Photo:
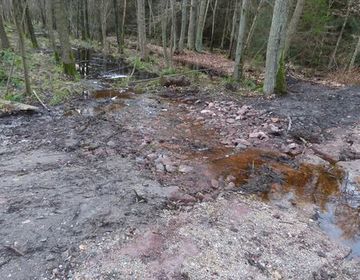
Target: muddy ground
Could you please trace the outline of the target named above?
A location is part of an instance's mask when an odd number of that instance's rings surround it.
[[[301,81],[292,82],[289,95],[275,99],[233,97],[231,93],[214,93],[192,87],[184,88],[162,88],[139,96],[131,90],[114,92],[98,92],[99,85],[86,81],[90,91],[66,104],[38,114],[9,116],[0,118],[0,237],[0,279],[360,279],[360,211],[360,161],[360,88],[330,88]]]

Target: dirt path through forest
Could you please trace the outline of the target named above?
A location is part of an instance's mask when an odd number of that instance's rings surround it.
[[[7,279],[236,279],[240,277],[254,279],[357,279],[359,272],[359,243],[360,221],[359,213],[360,95],[358,88],[332,89],[297,81],[287,97],[275,100],[256,98],[239,100],[224,94],[213,95],[190,87],[185,89],[170,88],[140,95],[127,91],[96,91],[42,114],[9,116],[0,119],[0,166],[0,234],[2,238],[0,252],[0,275]]]

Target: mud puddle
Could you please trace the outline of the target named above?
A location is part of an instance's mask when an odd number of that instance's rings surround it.
[[[139,71],[134,69],[133,65],[129,65],[122,59],[118,59],[111,56],[98,53],[91,49],[81,48],[76,50],[76,67],[78,71],[82,78],[91,79],[98,79],[108,81],[113,81],[130,77],[131,76],[137,79],[147,79],[156,77],[155,74],[144,71]]]
[[[316,213],[313,217],[319,224],[322,230],[332,238],[345,244],[352,249],[350,257],[360,257],[360,214],[359,203],[354,204],[355,199],[360,202],[360,194],[353,192],[349,194],[346,182],[346,174],[341,168],[333,166],[321,166],[296,162],[293,158],[285,154],[269,151],[254,149],[247,149],[242,152],[234,153],[229,149],[211,149],[189,157],[193,159],[197,158],[204,162],[205,175],[212,180],[211,185],[216,188],[221,186],[226,189],[239,191],[246,194],[255,194],[264,200],[285,208],[293,206],[300,207],[310,203],[316,205]]]

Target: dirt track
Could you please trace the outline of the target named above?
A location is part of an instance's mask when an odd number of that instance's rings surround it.
[[[0,275],[6,279],[237,279],[333,279],[356,279],[360,275],[358,259],[348,260],[351,251],[339,241],[331,241],[319,227],[315,215],[322,210],[320,205],[303,199],[281,199],[262,202],[252,195],[240,195],[236,180],[212,172],[208,165],[214,160],[254,147],[289,154],[285,159],[286,166],[296,166],[300,159],[293,156],[304,147],[292,137],[316,143],[328,154],[330,149],[334,158],[340,157],[345,153],[352,155],[351,162],[356,161],[360,136],[356,131],[360,118],[360,92],[355,88],[336,90],[297,82],[291,89],[294,93],[279,100],[246,99],[239,102],[228,96],[213,96],[200,92],[164,89],[158,94],[131,95],[118,99],[85,97],[72,101],[71,105],[57,108],[50,113],[28,116],[12,116],[0,119],[0,225],[1,246],[0,251]],[[352,212],[355,239],[359,233],[360,223],[357,210]],[[309,148],[302,154],[321,161]],[[287,134],[289,116],[293,124]],[[334,149],[332,139],[339,141]],[[271,124],[279,128],[281,132],[276,132]]]

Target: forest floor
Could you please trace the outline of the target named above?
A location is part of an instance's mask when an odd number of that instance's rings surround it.
[[[2,238],[0,252],[0,276],[7,279],[359,279],[360,265],[360,87],[332,87],[294,79],[289,80],[289,94],[280,98],[246,97],[215,89],[209,83],[184,87],[150,87],[141,95],[133,88],[111,88],[99,79],[81,81],[84,92],[81,96],[75,96],[63,104],[35,114],[18,114],[0,117],[0,234]]]

